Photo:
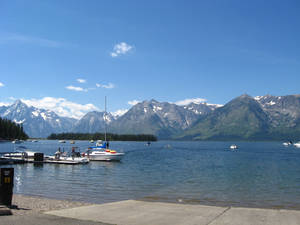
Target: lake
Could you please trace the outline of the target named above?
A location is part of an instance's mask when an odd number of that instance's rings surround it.
[[[291,208],[300,209],[300,149],[292,146],[286,147],[278,142],[233,142],[240,148],[236,151],[229,151],[230,142],[185,142],[157,141],[148,146],[143,142],[110,142],[110,148],[125,152],[126,154],[121,162],[91,162],[85,165],[64,165],[46,164],[42,165],[26,164],[13,165],[15,170],[14,193],[41,196],[51,198],[101,203],[130,199],[139,199],[157,201],[179,202],[194,204],[224,205],[277,208]],[[92,144],[86,141],[76,141],[75,145],[58,143],[58,141],[50,141],[46,140],[33,143],[28,141],[21,144],[35,151],[47,154],[53,154],[60,147],[70,151],[71,146],[78,146],[83,150]],[[15,145],[8,143],[0,143],[0,152],[13,151]],[[6,165],[0,167],[11,167]]]

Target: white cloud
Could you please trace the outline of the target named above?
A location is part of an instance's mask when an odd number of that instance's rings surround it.
[[[133,46],[130,45],[124,42],[123,42],[116,44],[113,49],[113,52],[110,53],[111,57],[117,57],[121,55],[127,54],[129,51],[133,49]]]
[[[111,83],[105,84],[107,85],[103,84],[96,83],[96,85],[98,88],[102,88],[111,89],[115,87],[115,85]]]
[[[86,83],[86,81],[87,80],[78,78],[77,81],[77,82],[82,83]]]
[[[37,108],[40,108],[49,110],[53,111],[59,115],[59,116],[75,118],[75,119],[79,119],[83,116],[88,112],[96,110],[99,111],[99,110],[95,105],[91,104],[81,104],[69,101],[63,98],[43,97],[45,98],[39,99],[21,99],[23,102],[29,106],[33,106]]]
[[[77,87],[70,85],[71,86],[67,86],[66,89],[73,90],[74,91],[78,91],[87,92],[88,90],[81,87]]]
[[[128,101],[128,104],[133,106],[134,105],[135,105],[141,102],[142,101],[135,100],[131,100],[133,101]]]
[[[190,98],[192,99],[187,99],[175,102],[175,104],[182,106],[183,105],[187,105],[191,103],[200,104],[201,102],[205,102],[208,100],[201,98]]]
[[[4,84],[0,82],[0,87],[3,87],[4,85]]]
[[[129,110],[125,109],[120,109],[114,112],[111,112],[111,113],[114,117],[118,117],[123,115]]]

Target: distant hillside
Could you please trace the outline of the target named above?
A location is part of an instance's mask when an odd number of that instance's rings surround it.
[[[4,119],[0,117],[0,140],[10,140],[17,139],[24,140],[28,139],[28,135],[23,131],[23,127],[22,126],[11,121],[7,119]]]
[[[218,108],[206,116],[200,119],[192,126],[179,135],[173,136],[174,139],[195,140],[288,140],[292,139],[296,140],[300,139],[300,100],[299,96],[290,96],[280,97],[266,96],[253,98],[247,95],[243,95],[231,101],[222,107]]]

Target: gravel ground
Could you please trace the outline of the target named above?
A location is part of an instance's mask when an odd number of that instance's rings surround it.
[[[58,200],[45,198],[41,197],[29,196],[15,194],[13,196],[12,205],[13,205],[11,209],[13,215],[24,215],[41,213],[47,211],[62,209],[68,208],[72,208],[81,206],[92,205],[89,203],[82,202],[78,202],[63,200]]]

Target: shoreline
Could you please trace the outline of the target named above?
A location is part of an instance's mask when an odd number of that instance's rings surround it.
[[[92,205],[92,203],[83,202],[66,200],[61,200],[50,198],[43,197],[39,196],[34,196],[19,194],[13,194],[12,205],[11,210],[13,215],[20,215],[37,214],[42,213],[48,211],[64,209],[74,208],[76,207]]]
[[[58,199],[40,196],[34,195],[14,194],[13,197],[11,210],[14,215],[21,215],[36,214],[54,210],[67,209],[79,207],[83,206],[98,205],[119,202],[124,200],[108,202],[100,203],[79,201],[62,199]],[[278,205],[270,207],[271,206],[265,206],[258,204],[243,204],[235,202],[229,202],[201,200],[181,199],[172,199],[164,198],[156,196],[147,196],[133,201],[140,201],[158,203],[166,203],[182,205],[187,205],[221,207],[233,207],[255,209],[285,210],[289,210],[300,211],[300,206],[290,206]]]

